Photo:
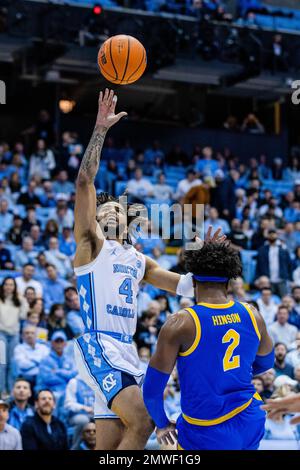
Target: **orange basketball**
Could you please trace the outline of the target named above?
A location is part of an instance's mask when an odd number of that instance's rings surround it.
[[[125,85],[133,83],[141,77],[145,70],[147,62],[147,58],[145,49],[141,43],[134,37],[127,35],[116,35],[106,40],[101,47],[98,54],[98,65],[103,76],[109,81],[115,84]]]

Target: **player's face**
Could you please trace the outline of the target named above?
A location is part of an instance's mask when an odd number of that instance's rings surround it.
[[[127,226],[127,215],[125,210],[121,204],[114,202],[108,202],[100,207],[97,213],[97,220],[99,224],[104,235],[110,238],[121,238],[125,231]]]

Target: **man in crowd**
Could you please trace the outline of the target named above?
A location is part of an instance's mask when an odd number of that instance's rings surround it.
[[[264,275],[270,277],[273,292],[278,294],[281,297],[287,293],[287,281],[292,280],[292,264],[290,256],[287,249],[283,248],[280,241],[278,239],[278,235],[276,229],[269,229],[268,234],[268,240],[267,244],[263,245],[258,251],[256,273],[256,277],[262,276]]]
[[[75,287],[70,286],[65,289],[64,293],[65,299],[65,303],[64,305],[67,316],[67,323],[73,332],[74,336],[78,336],[84,333],[84,326],[81,315],[80,310],[80,303],[78,293]]]
[[[9,405],[4,401],[0,399],[0,450],[22,450],[22,445],[21,436],[19,431],[9,424],[7,424],[9,417]]]
[[[32,387],[35,385],[37,375],[39,371],[39,366],[41,361],[49,354],[49,349],[47,345],[37,342],[37,328],[34,326],[29,324],[24,326],[22,335],[23,343],[17,345],[14,351],[14,360],[16,372],[16,375],[21,376],[27,379],[30,383]]]
[[[22,271],[22,275],[17,277],[16,278],[16,282],[18,289],[18,291],[20,295],[24,295],[25,291],[28,287],[32,287],[36,290],[35,291],[37,297],[42,297],[43,295],[43,289],[42,284],[34,279],[33,279],[35,272],[35,266],[31,263],[27,263],[23,266]]]
[[[66,428],[63,423],[53,415],[55,408],[55,399],[53,393],[48,390],[39,390],[35,404],[36,411],[33,417],[28,418],[23,424],[21,428],[22,441],[24,450],[66,450],[68,449]]]
[[[263,392],[261,393],[261,397],[264,399],[269,399],[272,395],[275,389],[274,384],[274,382],[276,377],[276,373],[274,369],[269,369],[269,370],[262,374],[261,376],[263,380],[264,388]]]
[[[297,332],[298,331],[296,327],[288,323],[289,316],[289,312],[287,307],[280,305],[277,312],[277,321],[273,322],[269,327],[269,333],[272,338],[274,343],[278,343],[279,342],[284,343],[290,350],[292,343],[296,340]]]
[[[94,419],[90,419],[89,422],[84,425],[81,432],[81,437],[78,444],[75,444],[72,448],[72,450],[96,450],[96,427]]]
[[[74,361],[71,360],[70,356],[65,353],[66,342],[67,340],[65,333],[62,331],[57,331],[52,335],[51,342],[51,350],[48,356],[47,356],[41,361],[37,378],[37,390],[44,389],[49,389],[54,393],[57,402],[64,394],[69,380],[76,376],[77,372],[74,365]]]
[[[46,268],[47,274],[47,278],[44,282],[45,294],[44,293],[45,308],[46,312],[49,311],[53,303],[63,303],[64,295],[64,289],[70,284],[63,279],[59,278],[56,267],[52,264],[48,264]]]
[[[276,304],[272,298],[272,291],[270,287],[264,287],[261,291],[261,297],[257,299],[257,304],[259,308],[259,310],[263,317],[266,323],[267,327],[274,323],[275,318],[278,308],[277,304]]]
[[[9,417],[9,424],[20,431],[22,425],[26,418],[33,416],[34,412],[32,407],[29,403],[29,398],[30,400],[32,394],[31,389],[30,382],[22,378],[18,378],[15,382],[12,392],[12,396],[13,400],[10,404]]]
[[[275,350],[275,361],[274,368],[276,375],[277,376],[282,375],[286,375],[290,377],[291,378],[293,378],[294,374],[292,366],[286,362],[287,348],[285,344],[281,343],[276,343],[274,348]]]

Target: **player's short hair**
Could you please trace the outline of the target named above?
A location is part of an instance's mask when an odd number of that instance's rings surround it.
[[[218,277],[230,279],[236,279],[242,275],[242,266],[240,258],[237,251],[230,246],[230,242],[217,243],[215,242],[204,242],[202,248],[195,250],[186,250],[184,254],[185,264],[187,271],[199,276],[208,277]]]

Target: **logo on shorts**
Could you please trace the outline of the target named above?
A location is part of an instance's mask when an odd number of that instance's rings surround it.
[[[113,373],[110,373],[106,376],[105,376],[102,382],[103,387],[106,392],[109,393],[117,384],[117,382],[115,378],[114,377]]]

